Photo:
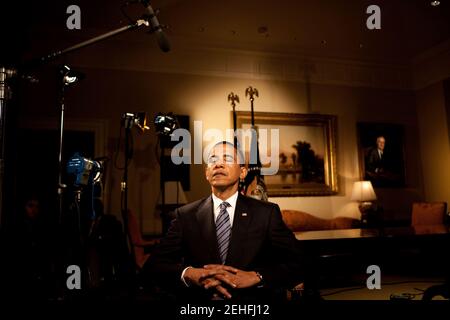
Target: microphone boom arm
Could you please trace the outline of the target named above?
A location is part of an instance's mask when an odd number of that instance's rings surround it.
[[[64,54],[69,53],[88,46],[127,31],[135,29],[141,27],[142,25],[149,26],[149,22],[144,19],[140,19],[136,21],[136,22],[108,32],[74,45],[65,49],[56,51],[40,58],[36,60],[32,61],[31,65],[34,66],[36,62],[37,66],[38,65],[46,63],[55,59]]]

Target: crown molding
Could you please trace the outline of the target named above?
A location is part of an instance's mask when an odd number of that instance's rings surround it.
[[[298,51],[288,53],[259,50],[253,50],[230,48],[220,43],[201,44],[198,40],[180,37],[171,36],[172,50],[168,53],[162,53],[156,45],[156,39],[131,32],[132,36],[112,38],[68,55],[66,61],[80,67],[96,69],[126,70],[131,71],[197,75],[234,78],[302,82],[307,83],[402,90],[416,90],[450,77],[450,39],[410,60],[382,62],[334,57],[325,57],[312,52]],[[102,30],[90,30],[85,34],[100,34]],[[73,37],[74,42],[81,40]]]
[[[450,77],[450,39],[416,56],[412,61],[413,79],[413,89],[418,90],[427,87],[437,82],[442,81]]]

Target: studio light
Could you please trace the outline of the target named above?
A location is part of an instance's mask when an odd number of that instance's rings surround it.
[[[63,81],[64,85],[68,86],[75,83],[80,80],[84,78],[84,74],[78,71],[72,70],[69,66],[65,65],[63,65],[60,71],[63,77]]]
[[[101,175],[103,171],[102,163],[95,161],[82,157],[79,153],[75,153],[70,159],[67,164],[67,173],[71,175],[75,176],[75,180],[74,184],[76,187],[85,186],[95,183],[100,181]]]
[[[170,135],[178,128],[179,128],[179,124],[177,119],[176,116],[171,113],[166,114],[160,113],[158,113],[155,118],[154,122],[156,131],[158,134],[165,135],[165,136]]]
[[[150,129],[150,128],[147,124],[147,113],[145,112],[138,112],[136,113],[124,113],[122,117],[125,122],[125,127],[129,129],[131,129],[131,127],[136,126],[143,132]]]

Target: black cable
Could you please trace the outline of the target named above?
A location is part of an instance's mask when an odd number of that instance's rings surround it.
[[[131,129],[129,129],[130,131],[128,135],[129,139],[129,144],[128,142],[129,149],[127,151],[126,155],[128,158],[128,160],[131,160],[133,156],[134,150],[134,140],[133,135],[131,131]],[[128,161],[128,167],[129,165],[130,161]]]
[[[82,242],[83,238],[82,234],[81,221],[81,210],[80,206],[78,202],[78,199],[75,199],[74,203],[75,207],[75,209],[77,217],[77,221],[78,233],[80,238],[80,242]]]
[[[122,169],[123,171],[127,170],[130,164],[133,154],[133,149],[134,149],[133,145],[134,141],[133,141],[131,129],[124,129],[129,131],[128,135],[127,133],[125,139],[128,139],[128,149],[124,151],[126,166],[124,165]],[[121,192],[121,211],[124,212],[126,211],[124,210],[129,208],[125,208],[125,199],[126,195],[125,192]],[[126,186],[125,184],[125,188],[128,188],[127,184]],[[124,182],[127,183],[129,182]]]
[[[121,123],[119,131],[119,136],[116,148],[116,152],[114,158],[114,167],[117,169],[122,170],[126,168],[119,166],[118,167],[117,161],[118,163],[118,158],[121,146],[122,134],[122,129],[124,126],[122,121],[121,119]]]
[[[418,293],[414,293],[406,292],[399,294],[403,297],[405,297],[409,300],[411,300],[418,296],[423,295],[424,295],[425,292],[426,291],[418,288],[414,288],[414,290],[421,291]],[[392,294],[391,297],[392,299]]]
[[[177,181],[176,183],[177,187],[176,198],[176,203],[178,209],[179,203],[179,183],[181,182]]]
[[[158,148],[160,143],[161,143],[160,139],[160,135],[158,133],[157,137],[157,141],[155,145],[155,149],[154,149],[156,160],[159,166],[161,165],[160,160],[160,156],[159,152],[158,152],[160,148]]]
[[[408,280],[404,281],[393,282],[382,284],[383,285],[395,285],[399,284],[414,283],[443,283],[440,281],[434,281],[416,280],[417,281],[411,280]]]
[[[361,286],[359,287],[355,287],[338,290],[327,294],[322,294],[319,296],[324,297],[334,295],[339,293],[351,291],[363,289],[368,288],[365,286]]]
[[[124,170],[125,168],[125,163],[122,167],[118,165],[118,160],[121,147],[122,135],[122,129],[129,130],[125,128],[124,122],[122,121],[120,126],[118,142],[116,147],[116,151],[114,157],[114,167],[119,170]],[[134,140],[130,129],[130,134],[128,136],[128,150],[124,150],[124,157],[127,157],[128,160],[132,159],[134,152]],[[128,168],[130,164],[130,161],[128,161],[127,165]]]
[[[90,218],[91,220],[95,220],[96,216],[95,208],[94,203],[95,187],[94,189],[95,184],[93,181],[91,184],[91,209],[92,209]]]
[[[324,297],[333,295],[344,292],[352,291],[356,290],[365,289],[368,287],[364,286],[360,286],[358,287],[353,287],[339,290],[329,293],[325,294],[321,294],[321,297]],[[382,286],[386,286],[393,285],[411,283],[443,283],[440,281],[422,281],[418,280],[420,281],[402,281],[387,283],[382,284]],[[415,295],[419,295],[424,293],[419,293]]]
[[[413,298],[415,298],[417,296],[423,295],[424,293],[425,292],[422,292],[418,293],[402,293],[403,295],[407,295]]]
[[[122,212],[124,212],[125,208],[124,207],[124,192],[121,191],[120,201],[121,211]]]

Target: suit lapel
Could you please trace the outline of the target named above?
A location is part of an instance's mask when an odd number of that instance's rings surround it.
[[[196,214],[196,218],[199,224],[198,230],[201,230],[204,242],[203,244],[208,253],[209,257],[215,261],[215,263],[220,263],[220,258],[218,250],[218,245],[216,236],[214,216],[213,207],[213,202],[211,196],[206,198],[200,206]]]
[[[247,239],[247,230],[250,222],[252,218],[252,213],[250,212],[244,197],[239,194],[236,204],[232,229],[230,244],[226,260],[226,264],[231,266],[238,265],[238,260],[241,255],[240,248],[240,244]]]

